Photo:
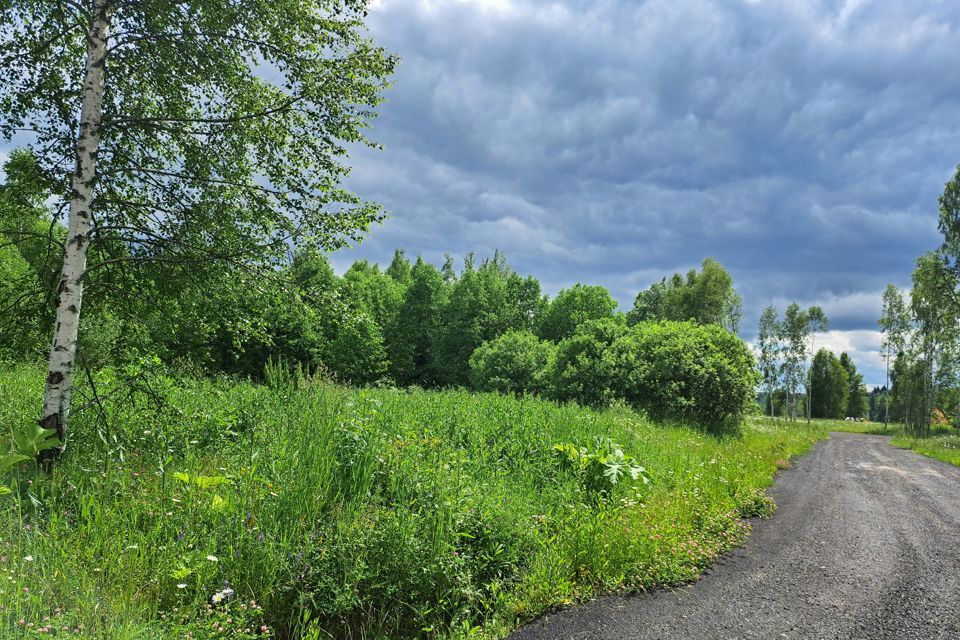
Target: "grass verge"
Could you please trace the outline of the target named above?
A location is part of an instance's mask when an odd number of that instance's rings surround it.
[[[685,427],[655,425],[626,409],[595,411],[536,400],[458,392],[347,389],[323,384],[276,383],[273,388],[236,381],[167,378],[134,369],[96,374],[97,402],[88,383],[76,398],[70,447],[49,479],[22,472],[15,480],[15,492],[0,499],[0,638],[34,637],[40,629],[82,638],[437,638],[502,637],[517,625],[551,608],[612,591],[648,589],[695,579],[717,556],[740,544],[750,529],[746,517],[767,514],[773,507],[763,493],[777,469],[827,434],[822,426],[750,421],[739,435],[719,439]],[[42,389],[42,372],[32,367],[0,369],[0,427],[6,430],[35,417]],[[574,445],[576,463],[557,455],[556,445]]]

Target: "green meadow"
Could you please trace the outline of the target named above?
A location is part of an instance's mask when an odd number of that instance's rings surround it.
[[[774,507],[764,493],[777,469],[827,434],[823,426],[750,419],[739,433],[717,437],[689,427],[655,424],[625,407],[595,410],[530,398],[451,391],[351,389],[275,371],[266,384],[144,372],[133,367],[103,370],[82,383],[74,399],[71,443],[50,474],[22,471],[0,502],[0,627],[4,638],[33,637],[40,632],[80,638],[434,638],[501,637],[517,625],[546,611],[608,592],[649,589],[693,580],[721,554],[739,545],[750,532],[749,517],[770,514]],[[7,430],[34,419],[43,391],[41,368],[9,365],[0,371],[0,426]]]

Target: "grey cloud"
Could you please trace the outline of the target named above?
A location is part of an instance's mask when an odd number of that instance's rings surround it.
[[[744,335],[751,338],[762,306],[794,300],[826,303],[838,330],[874,330],[879,293],[888,281],[907,287],[915,256],[937,245],[936,199],[960,158],[959,75],[953,72],[960,47],[960,3],[885,0],[377,0],[368,18],[372,37],[403,58],[380,116],[368,133],[385,149],[353,148],[349,186],[364,197],[383,203],[393,216],[357,248],[333,256],[339,269],[358,257],[387,262],[396,246],[439,263],[444,256],[503,249],[516,270],[536,275],[552,293],[577,281],[604,284],[628,309],[636,292],[668,273],[697,266],[705,256],[714,256],[730,269],[745,303]]]
[[[709,2],[705,0],[481,1],[380,0],[370,16],[373,36],[404,59],[371,137],[385,144],[385,152],[357,151],[351,185],[364,196],[383,202],[394,216],[359,248],[336,257],[341,264],[359,256],[386,261],[395,245],[440,261],[443,253],[504,249],[516,269],[538,276],[552,292],[577,281],[605,284],[628,309],[636,292],[668,272],[689,269],[711,254],[731,269],[745,302],[745,335],[751,335],[762,306],[779,301],[827,302],[836,328],[874,330],[879,293],[887,281],[906,286],[915,256],[937,244],[936,197],[958,161],[960,76],[951,73],[960,44],[960,5],[893,0]]]

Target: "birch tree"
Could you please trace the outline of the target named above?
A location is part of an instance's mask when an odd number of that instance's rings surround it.
[[[795,420],[796,416],[797,391],[803,378],[805,361],[807,356],[807,341],[810,329],[810,321],[808,313],[798,303],[791,303],[787,308],[784,315],[784,319],[780,324],[780,339],[784,344],[784,383],[790,419]]]
[[[911,304],[917,328],[916,338],[921,356],[923,381],[920,429],[923,434],[929,433],[931,417],[938,388],[938,380],[944,377],[941,369],[950,364],[951,343],[957,341],[957,324],[958,318],[956,292],[958,284],[956,274],[949,269],[946,257],[939,253],[929,252],[918,258],[913,277]]]
[[[944,242],[940,251],[951,259],[953,271],[960,271],[960,166],[958,166],[953,176],[945,185],[944,190],[938,200],[939,208],[939,229],[944,237]]]
[[[0,135],[25,141],[55,191],[54,211],[66,214],[67,234],[57,292],[55,328],[50,353],[41,422],[65,443],[85,281],[93,271],[132,268],[145,262],[160,262],[174,272],[179,266],[218,263],[269,270],[293,244],[332,249],[354,240],[383,215],[377,206],[360,200],[340,186],[348,170],[343,160],[347,143],[368,143],[361,132],[380,100],[395,60],[367,38],[362,29],[367,0],[67,0],[8,0],[0,3],[0,55],[5,80],[0,86]]]
[[[773,393],[779,377],[779,363],[781,352],[781,346],[779,338],[780,329],[777,311],[773,306],[768,306],[763,311],[759,323],[758,346],[758,365],[762,380],[766,387],[767,401],[770,406],[770,418],[774,417]]]
[[[905,350],[907,336],[910,329],[910,315],[902,293],[894,284],[888,284],[883,295],[882,315],[879,321],[882,336],[881,347],[884,355],[886,367],[886,386],[887,392],[885,399],[884,422],[885,426],[889,425],[890,383],[890,370],[892,359]]]

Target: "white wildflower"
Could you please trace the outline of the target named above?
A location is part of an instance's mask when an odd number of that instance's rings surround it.
[[[218,604],[223,602],[228,599],[232,598],[235,592],[232,588],[226,588],[222,590],[215,593],[211,598],[211,602],[214,604]]]

